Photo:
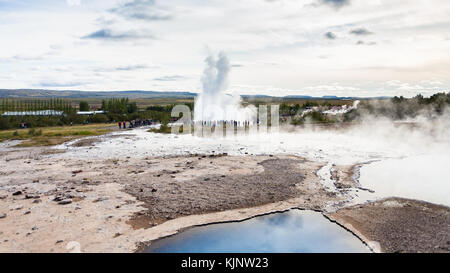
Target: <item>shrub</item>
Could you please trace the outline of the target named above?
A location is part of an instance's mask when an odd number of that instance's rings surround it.
[[[28,135],[34,136],[38,136],[42,135],[42,129],[36,130],[34,129],[36,128],[32,128],[28,131]]]

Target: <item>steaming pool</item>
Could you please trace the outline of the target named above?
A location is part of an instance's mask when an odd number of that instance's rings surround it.
[[[321,213],[311,211],[292,210],[282,213],[277,213],[256,217],[245,221],[216,224],[191,228],[172,236],[157,240],[147,247],[143,252],[152,253],[201,253],[216,252],[253,253],[316,253],[339,252],[370,252],[367,246],[361,242],[358,238],[338,225],[327,220]]]
[[[377,196],[398,196],[407,198],[423,200],[432,203],[450,206],[450,155],[442,154],[437,154],[433,155],[420,155],[397,159],[389,159],[371,163],[361,168],[361,175],[359,180],[362,185],[375,191]]]

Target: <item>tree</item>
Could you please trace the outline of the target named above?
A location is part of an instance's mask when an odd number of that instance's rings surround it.
[[[79,111],[89,111],[90,109],[88,102],[84,101],[80,101],[79,106]]]
[[[133,103],[128,103],[127,107],[128,113],[134,113],[138,111],[138,108],[136,102],[131,102]]]

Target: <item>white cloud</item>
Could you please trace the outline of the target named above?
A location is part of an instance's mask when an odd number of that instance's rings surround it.
[[[421,88],[428,92],[450,88],[450,43],[448,30],[450,26],[450,1],[444,0],[393,1],[382,0],[348,1],[338,9],[325,5],[313,5],[317,0],[294,1],[288,0],[207,1],[193,0],[152,1],[136,0],[104,0],[90,1],[68,0],[60,6],[44,1],[29,7],[13,5],[0,11],[0,27],[2,42],[0,56],[0,75],[15,75],[0,78],[0,88],[14,88],[35,87],[40,83],[56,82],[60,85],[80,84],[76,89],[97,90],[120,90],[127,89],[199,91],[204,58],[212,51],[225,51],[234,65],[230,75],[230,90],[247,94],[259,93],[276,95],[291,94],[322,95],[394,94],[413,95]],[[333,33],[337,39],[324,39],[324,33]],[[398,86],[386,83],[394,80],[399,81]],[[357,46],[358,41],[371,46]],[[363,33],[371,35],[354,35]]]
[[[73,6],[77,6],[81,5],[81,0],[66,0],[67,5],[71,7]]]

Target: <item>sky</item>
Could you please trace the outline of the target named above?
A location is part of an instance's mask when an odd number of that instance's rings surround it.
[[[194,0],[0,0],[0,89],[32,88],[37,89],[101,91],[136,90],[201,92],[201,78],[207,56],[224,52],[232,65],[227,92],[242,94],[335,96],[388,96],[401,95],[410,97],[420,93],[426,96],[439,92],[450,90],[450,0],[244,0],[238,1]]]

